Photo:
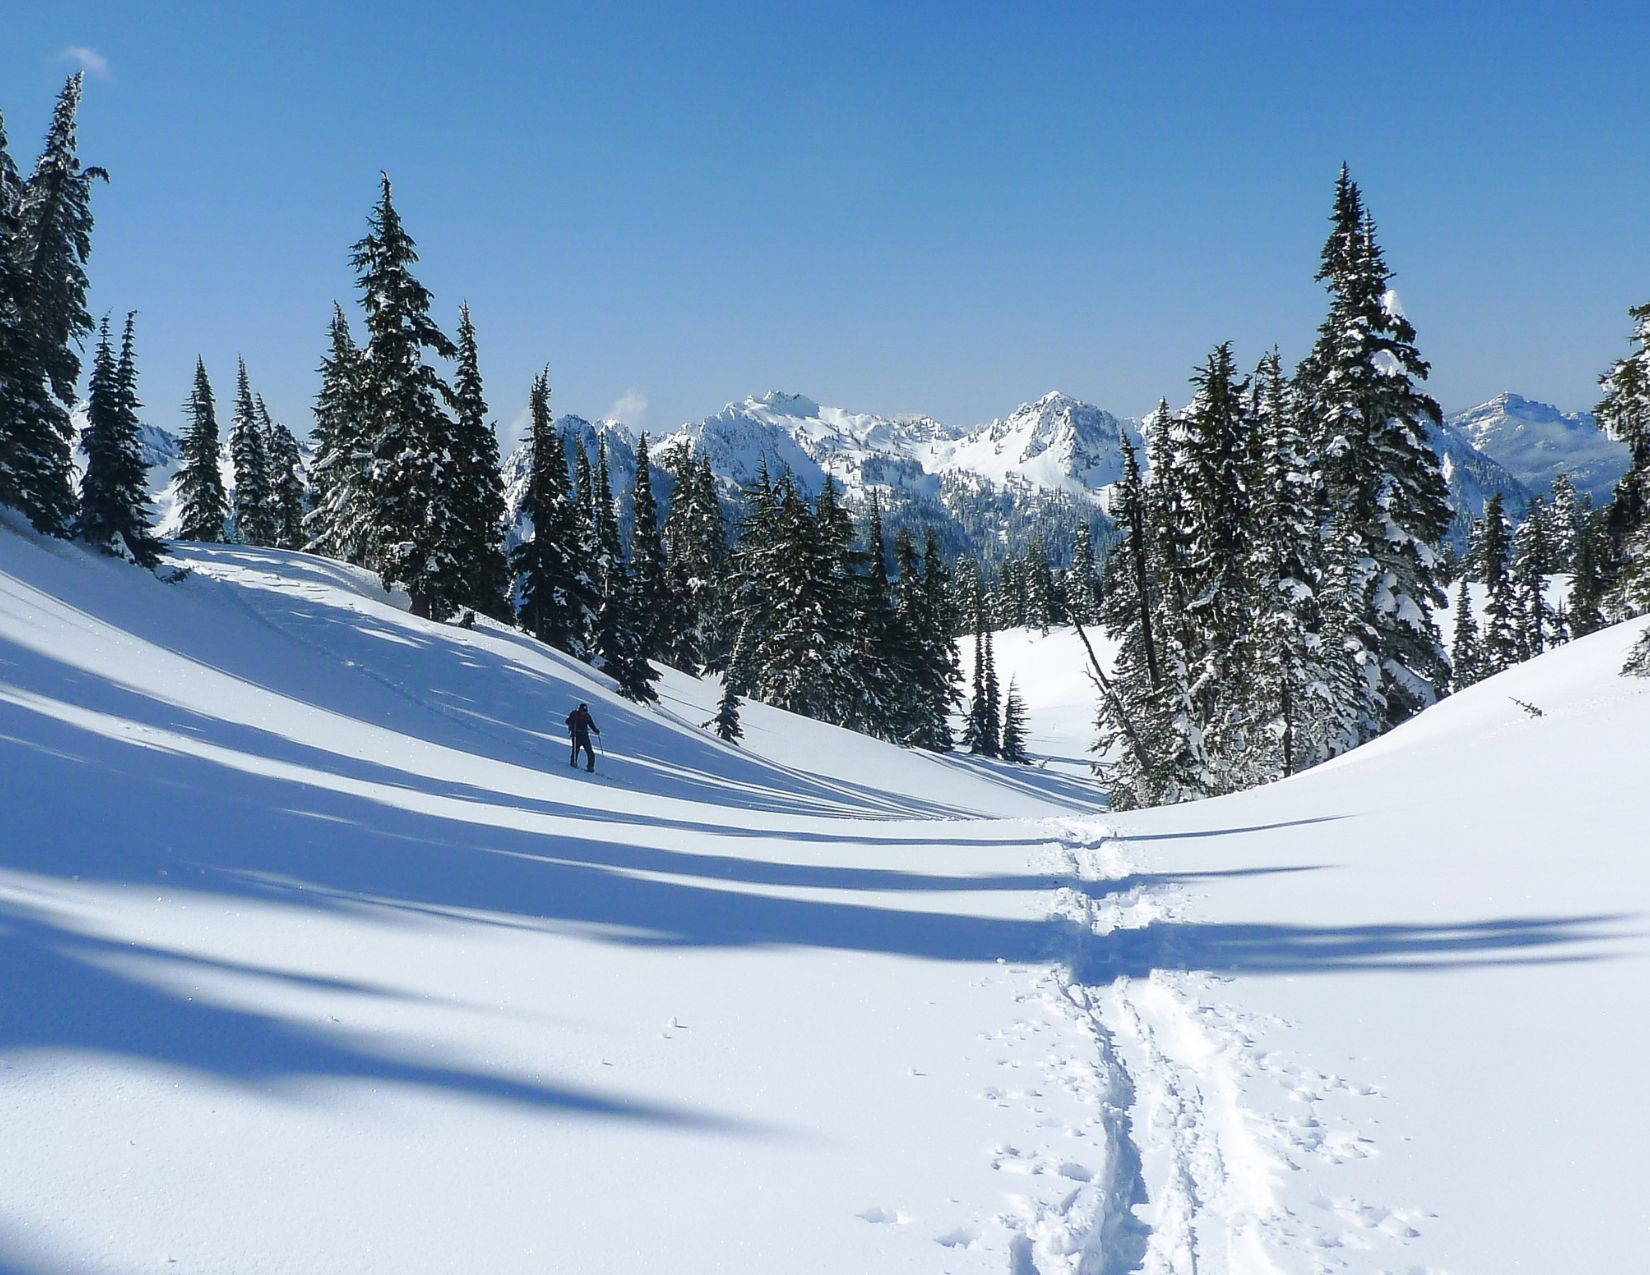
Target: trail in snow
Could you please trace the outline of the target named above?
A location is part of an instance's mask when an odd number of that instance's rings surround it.
[[[0,1157],[0,1265],[23,1272],[585,1270],[935,1271],[1021,1275],[1631,1269],[1649,1221],[1638,1150],[1650,1143],[1650,1114],[1631,1100],[1645,1048],[1650,878],[1641,769],[1650,695],[1615,674],[1642,624],[1588,638],[1464,693],[1340,763],[1238,798],[1095,819],[1095,789],[1072,776],[920,755],[750,704],[743,749],[706,735],[718,688],[667,673],[659,710],[639,711],[587,668],[511,633],[414,621],[359,573],[319,559],[226,547],[187,549],[192,578],[170,586],[70,546],[0,532],[0,781],[8,821],[0,845],[0,1121],[26,1157]],[[621,744],[594,783],[562,762],[561,718],[581,698]],[[1026,637],[1021,689],[1058,706],[1058,643]],[[1051,756],[1080,757],[1085,712],[1049,713]],[[1505,1182],[1546,1206],[1507,1217]]]

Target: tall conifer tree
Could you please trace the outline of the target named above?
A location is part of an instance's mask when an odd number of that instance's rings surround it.
[[[178,479],[181,514],[179,537],[185,541],[222,542],[229,509],[220,466],[221,435],[215,412],[214,397],[203,361],[198,358],[192,390],[184,409],[189,421],[182,442],[183,459]]]
[[[362,359],[341,306],[335,303],[329,330],[329,349],[320,366],[322,381],[314,406],[315,423],[310,432],[313,454],[311,507],[305,518],[305,529],[312,549],[357,564],[369,557],[372,524],[366,468],[370,455],[363,429],[365,414],[362,398]]]
[[[354,247],[351,260],[358,274],[368,338],[361,361],[361,401],[369,525],[365,539],[384,586],[406,588],[414,615],[443,620],[466,595],[468,585],[458,521],[463,515],[453,487],[454,424],[444,408],[451,392],[426,356],[453,359],[457,349],[430,318],[431,294],[410,272],[418,259],[413,242],[393,205],[390,180],[383,174],[379,199],[369,215],[369,231]]]
[[[487,408],[480,372],[475,330],[467,303],[461,307],[457,339],[457,362],[450,401],[454,416],[450,474],[442,474],[452,491],[454,531],[459,538],[460,569],[463,576],[458,601],[494,618],[504,618],[508,613],[509,570],[504,551],[506,509],[497,437],[487,418]]]
[[[108,178],[102,169],[81,167],[77,154],[76,121],[83,85],[82,74],[70,76],[56,103],[43,151],[30,177],[17,194],[8,240],[12,339],[0,423],[0,502],[20,508],[39,532],[66,535],[77,510],[72,471],[73,429],[70,417],[81,370],[80,343],[95,327],[86,303],[92,224],[90,193],[92,178]]]
[[[265,445],[265,430],[250,384],[245,363],[241,360],[238,367],[234,413],[229,440],[229,448],[234,477],[232,502],[237,538],[246,545],[269,546],[275,544],[278,533],[269,460]]]
[[[1343,165],[1318,279],[1326,285],[1332,302],[1314,348],[1296,376],[1316,432],[1315,443],[1322,460],[1327,508],[1344,512],[1346,546],[1355,578],[1349,594],[1360,603],[1347,638],[1362,645],[1378,673],[1379,728],[1398,723],[1430,703],[1445,685],[1448,663],[1431,616],[1443,603],[1438,550],[1450,521],[1447,490],[1436,454],[1427,443],[1426,426],[1442,422],[1438,404],[1417,387],[1430,370],[1415,347],[1416,334],[1389,287],[1391,276],[1359,191]]]
[[[107,319],[101,326],[88,393],[87,426],[82,437],[88,464],[81,481],[76,533],[93,545],[149,568],[159,564],[161,547],[152,532],[147,492],[147,467],[141,451],[134,345],[134,314],[127,315],[118,363],[113,355]]]

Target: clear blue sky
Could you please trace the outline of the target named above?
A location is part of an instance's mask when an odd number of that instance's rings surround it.
[[[240,352],[278,417],[306,429],[331,300],[354,300],[347,255],[386,168],[445,323],[471,301],[493,413],[506,425],[520,413],[534,369],[549,363],[557,410],[600,415],[616,403],[656,432],[773,386],[864,411],[923,410],[964,425],[993,417],[1054,386],[1130,415],[1185,394],[1186,374],[1216,341],[1232,338],[1248,363],[1275,341],[1291,361],[1308,348],[1324,304],[1313,276],[1337,167],[1344,158],[1363,187],[1446,410],[1511,390],[1573,408],[1592,405],[1597,373],[1626,349],[1626,307],[1650,299],[1650,163],[1643,106],[1650,42],[1650,6],[1283,4],[602,5],[598,4],[148,4],[11,0],[0,15],[0,102],[20,167],[31,164],[72,45],[107,61],[87,85],[81,153],[114,175],[96,194],[94,306],[140,310],[141,372],[151,420],[175,425],[197,352],[224,398]]]

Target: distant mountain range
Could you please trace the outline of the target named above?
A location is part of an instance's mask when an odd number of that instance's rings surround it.
[[[755,478],[764,459],[772,475],[789,470],[806,496],[817,495],[829,472],[854,505],[879,492],[890,532],[901,526],[936,530],[948,554],[968,553],[993,561],[1019,551],[1031,535],[1042,535],[1057,561],[1066,558],[1081,522],[1104,530],[1110,489],[1122,476],[1124,438],[1142,451],[1147,422],[1120,416],[1054,391],[1002,418],[971,428],[956,428],[925,415],[882,416],[825,406],[800,394],[772,391],[729,404],[703,419],[651,440],[657,491],[667,501],[671,483],[659,463],[672,447],[685,443],[706,456],[730,496]],[[1532,496],[1546,494],[1561,471],[1597,504],[1606,502],[1628,463],[1628,449],[1604,436],[1589,413],[1569,413],[1509,393],[1450,416],[1428,436],[1440,456],[1457,518],[1450,537],[1459,543],[1489,497],[1499,491],[1513,517],[1521,516]],[[599,441],[606,441],[613,487],[623,503],[635,474],[635,434],[617,421],[564,416],[557,422],[594,457]],[[174,479],[179,453],[176,436],[147,426],[143,443],[152,463],[158,526],[164,535],[176,530]],[[503,470],[517,537],[528,532],[518,516],[526,477],[526,451],[519,447],[504,458]]]

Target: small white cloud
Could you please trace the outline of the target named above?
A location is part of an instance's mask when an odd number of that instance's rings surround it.
[[[649,406],[647,397],[644,391],[636,387],[627,387],[609,407],[604,414],[607,418],[619,421],[634,430],[638,430],[645,421]]]
[[[502,450],[506,456],[527,441],[531,427],[531,414],[529,409],[524,407],[507,423],[497,429],[497,433]]]
[[[69,45],[59,56],[59,60],[71,62],[79,66],[85,73],[94,78],[105,79],[109,77],[109,66],[107,58],[89,46]]]

